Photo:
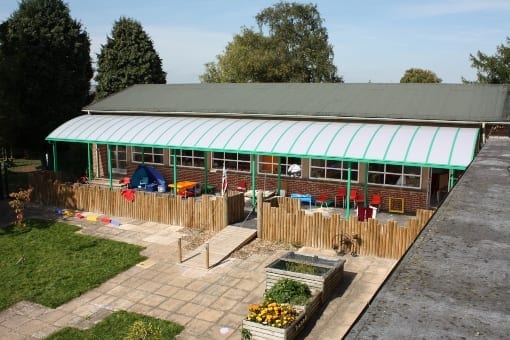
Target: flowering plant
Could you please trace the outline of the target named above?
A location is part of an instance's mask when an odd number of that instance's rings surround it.
[[[253,304],[249,306],[249,313],[246,320],[255,322],[274,327],[285,328],[289,326],[295,319],[298,313],[291,305],[287,304],[282,304],[275,302],[269,299],[259,304]]]

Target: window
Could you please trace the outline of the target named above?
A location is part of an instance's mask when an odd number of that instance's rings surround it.
[[[343,181],[347,181],[348,177],[348,162],[345,162],[336,160],[310,159],[310,178]],[[358,162],[351,162],[351,181],[358,182]]]
[[[218,169],[222,168],[224,163],[226,169],[235,171],[250,172],[250,155],[246,154],[233,153],[221,152],[213,152],[212,157],[212,167]]]
[[[204,151],[186,150],[171,150],[176,152],[177,166],[187,167],[204,168]],[[173,153],[170,159],[170,165],[174,164],[173,163]]]
[[[122,145],[111,145],[110,147],[112,159],[112,168],[117,169],[126,169],[127,161],[127,159],[126,146]]]
[[[421,167],[385,164],[369,164],[368,171],[368,182],[371,184],[379,184],[391,186],[405,187],[416,188],[420,188],[421,182]]]
[[[132,152],[132,161],[137,163],[159,164],[163,164],[163,148],[159,148],[145,147],[147,148],[139,147],[133,147]]]
[[[292,176],[301,177],[301,168],[302,164],[301,162],[301,158],[293,157],[283,157],[264,155],[260,155],[258,163],[258,172],[261,174],[278,174],[278,168],[279,160],[280,158],[281,166],[280,170],[282,176]],[[289,173],[289,167],[291,170],[295,169],[299,171]]]

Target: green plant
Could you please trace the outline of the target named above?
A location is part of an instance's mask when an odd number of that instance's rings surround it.
[[[241,332],[242,340],[250,340],[252,339],[252,335],[250,330],[243,328],[241,328]]]
[[[81,329],[70,327],[64,328],[48,336],[46,340],[85,340],[96,339],[125,340],[131,335],[135,336],[128,339],[161,339],[170,340],[175,338],[185,327],[169,321],[158,319],[141,314],[123,311],[118,311],[113,313],[100,322],[88,329]],[[146,338],[136,336],[136,335],[142,335],[147,334]]]
[[[274,301],[278,303],[286,303],[294,305],[304,305],[308,300],[311,296],[311,292],[309,288],[306,284],[293,280],[289,279],[282,279],[277,281],[275,285],[265,292],[265,299],[269,301]]]
[[[271,299],[266,299],[262,304],[253,304],[249,306],[249,313],[246,319],[249,321],[255,322],[274,327],[282,328],[286,328],[294,321],[298,314],[291,304],[273,302]]]
[[[312,275],[316,274],[316,272],[315,267],[311,264],[305,263],[289,262],[285,262],[285,267],[287,271],[289,271],[306,274],[312,274]]]
[[[128,335],[124,340],[135,340],[162,339],[162,334],[161,329],[149,322],[145,323],[140,320],[136,320],[130,328]]]

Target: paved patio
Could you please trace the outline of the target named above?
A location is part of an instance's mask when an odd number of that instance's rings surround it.
[[[81,233],[137,244],[146,247],[143,253],[148,259],[111,279],[99,287],[55,309],[45,307],[27,302],[21,302],[0,313],[0,338],[11,339],[36,339],[43,338],[60,328],[68,326],[86,328],[101,320],[115,310],[124,310],[136,312],[176,322],[185,326],[185,330],[179,335],[178,339],[239,339],[241,321],[245,317],[249,303],[261,302],[265,286],[265,267],[285,252],[279,251],[271,255],[253,255],[246,259],[229,258],[209,270],[177,263],[177,239],[182,236],[180,227],[149,222],[121,219],[122,225],[118,227],[73,218],[68,222],[81,226]],[[346,256],[344,283],[337,289],[335,296],[303,333],[302,339],[340,339],[346,332],[370,300],[397,261],[372,257],[356,257]],[[321,251],[314,249],[301,249],[301,252],[326,255],[336,255],[328,251]]]

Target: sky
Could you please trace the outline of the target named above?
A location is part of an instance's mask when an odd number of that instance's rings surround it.
[[[497,45],[506,44],[506,37],[510,35],[510,0],[317,0],[301,2],[316,4],[334,51],[334,63],[346,83],[398,83],[406,70],[410,68],[420,68],[434,71],[446,83],[460,83],[463,77],[469,80],[476,80],[476,70],[472,68],[469,56],[480,51],[489,55],[495,54]],[[153,42],[156,50],[163,62],[163,68],[167,73],[167,83],[198,83],[200,74],[205,72],[205,63],[216,61],[216,56],[223,53],[226,46],[243,27],[256,28],[255,14],[277,2],[262,0],[143,0],[67,0],[72,18],[80,22],[91,39],[91,55],[94,63],[116,20],[123,16],[138,20]],[[0,22],[5,21],[19,6],[19,0],[0,0]]]

